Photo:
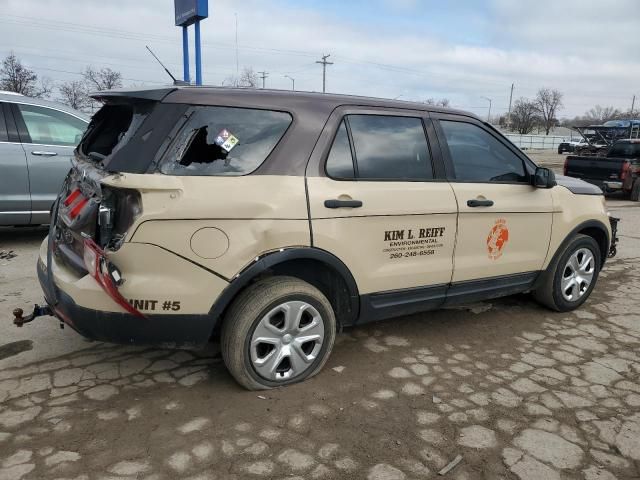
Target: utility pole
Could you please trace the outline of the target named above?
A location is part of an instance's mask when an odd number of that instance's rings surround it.
[[[507,129],[510,129],[511,123],[511,116],[512,100],[514,87],[514,83],[512,83],[511,88],[509,104],[507,119]]]
[[[636,95],[633,95],[631,108],[630,115],[632,118],[633,116],[633,114],[635,105]]]
[[[330,55],[331,54],[327,54],[322,56],[322,60],[321,61],[317,61],[314,63],[322,64],[323,68],[323,93],[327,92],[326,91],[326,66],[331,64],[332,66],[333,62],[328,62],[327,59]]]
[[[239,58],[238,37],[238,15],[239,14],[235,13],[235,49],[236,71],[236,76],[235,85],[237,88],[239,81]]]
[[[292,91],[295,91],[295,79],[288,75],[284,75],[284,77],[290,79],[292,83]]]
[[[492,104],[492,99],[491,99],[487,97],[483,96],[480,98],[482,98],[488,101],[489,103],[489,107],[487,119],[487,122],[490,123],[491,108]]]
[[[262,80],[262,89],[266,88],[265,87],[265,80],[268,76],[268,72],[264,71],[260,72],[257,73],[261,74],[260,77]]]

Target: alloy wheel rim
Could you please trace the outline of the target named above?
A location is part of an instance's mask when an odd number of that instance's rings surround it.
[[[592,252],[586,248],[580,248],[573,253],[569,258],[564,268],[561,283],[562,294],[564,299],[571,302],[579,300],[588,290],[592,282],[595,271],[595,258]]]
[[[277,382],[287,381],[304,373],[312,366],[322,348],[324,337],[324,322],[318,310],[309,303],[302,301],[287,301],[275,307],[262,317],[256,326],[252,335],[250,345],[250,357],[252,365],[258,375],[267,380]]]

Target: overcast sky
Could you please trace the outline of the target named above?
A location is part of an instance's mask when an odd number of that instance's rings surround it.
[[[239,64],[268,72],[267,88],[291,88],[290,76],[296,78],[296,89],[318,91],[322,88],[321,66],[314,63],[326,52],[335,63],[328,68],[327,89],[332,92],[417,100],[448,97],[453,106],[486,116],[489,96],[493,101],[493,113],[507,112],[511,83],[515,83],[514,99],[534,96],[538,88],[548,86],[564,92],[564,107],[559,116],[580,115],[596,104],[629,110],[633,94],[640,95],[640,56],[638,45],[640,26],[640,0],[539,0],[527,2],[516,0],[368,0],[209,0],[210,17],[202,22],[204,82],[218,85],[236,71],[235,40],[235,18],[238,14]],[[121,71],[126,84],[164,84],[168,78],[143,47],[148,43],[177,76],[182,75],[181,31],[174,24],[173,0],[0,0],[0,56],[13,52],[38,73],[59,82],[77,78],[86,65],[105,66]]]

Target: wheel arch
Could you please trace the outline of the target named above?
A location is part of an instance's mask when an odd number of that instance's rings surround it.
[[[299,248],[289,248],[267,253],[261,256],[234,277],[212,306],[209,313],[215,320],[215,331],[221,327],[225,312],[239,293],[256,281],[265,277],[283,275],[296,277],[313,285],[323,293],[333,306],[339,328],[352,325],[358,317],[360,304],[358,288],[354,278],[347,266],[336,256],[324,250],[312,247],[301,247]]]
[[[583,234],[592,237],[598,244],[600,248],[601,259],[601,263],[600,267],[602,268],[608,256],[609,246],[610,242],[608,230],[598,221],[597,224],[587,225],[574,233],[574,234]]]
[[[555,265],[557,258],[561,255],[568,244],[576,235],[581,234],[592,237],[598,244],[601,256],[600,269],[604,264],[608,255],[610,240],[609,232],[605,225],[600,220],[589,220],[579,224],[573,228],[557,248],[544,271],[547,271]],[[545,275],[539,275],[532,289],[536,288]]]

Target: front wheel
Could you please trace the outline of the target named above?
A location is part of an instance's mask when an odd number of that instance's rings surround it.
[[[535,299],[550,309],[562,312],[574,310],[584,303],[592,292],[597,280],[601,263],[601,255],[599,246],[593,238],[579,233],[565,248],[561,255],[553,262],[543,274],[540,287],[533,292]]]
[[[336,333],[336,320],[331,304],[317,288],[299,279],[292,277],[276,276],[259,281],[248,288],[234,301],[223,323],[221,341],[222,356],[229,371],[239,384],[250,390],[268,389],[302,381],[318,373],[326,362],[334,344]]]

